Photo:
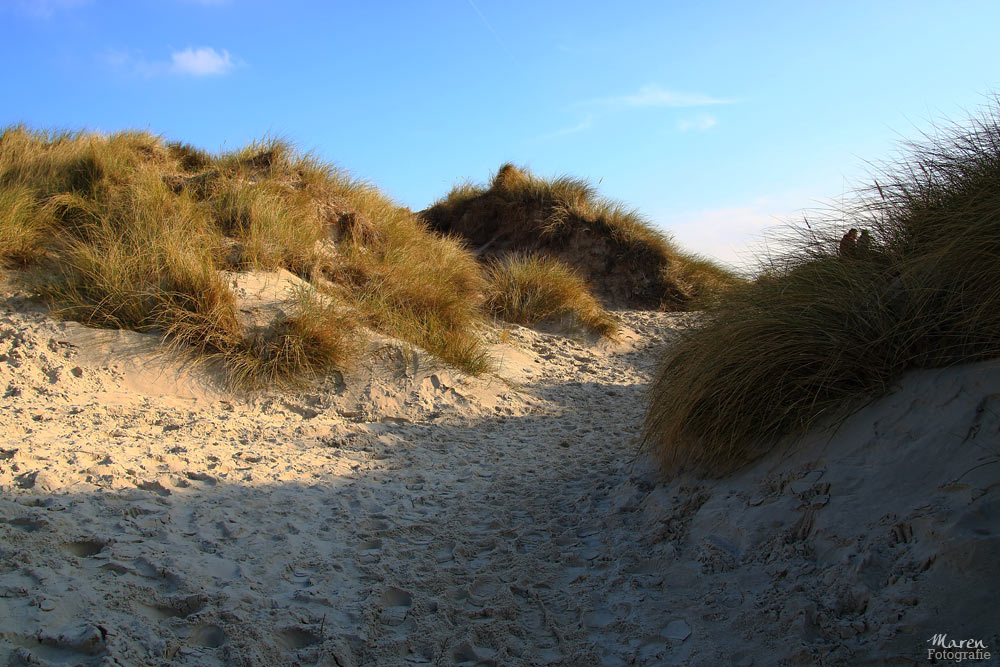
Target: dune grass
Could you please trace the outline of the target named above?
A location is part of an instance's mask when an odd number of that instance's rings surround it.
[[[238,245],[229,252],[226,259],[231,268],[238,270],[250,270],[255,269],[269,271],[285,268],[302,277],[308,277],[319,261],[316,246],[326,235],[322,222],[310,208],[307,199],[294,196],[269,180],[254,181],[234,175],[217,178],[209,187],[209,201],[211,208],[211,217],[223,235],[236,241]]]
[[[612,338],[619,328],[616,318],[603,308],[590,292],[586,284],[574,270],[553,258],[529,254],[525,255],[515,253],[490,260],[487,267],[486,307],[494,316],[507,321],[531,327],[545,321],[564,322],[572,326],[581,326],[590,332]]]
[[[482,372],[489,364],[477,331],[483,320],[479,308],[482,277],[475,260],[454,241],[431,233],[409,210],[397,206],[374,187],[358,181],[280,139],[269,138],[232,152],[213,154],[143,132],[97,133],[36,131],[20,125],[7,128],[0,135],[0,261],[29,269],[24,274],[63,315],[97,326],[158,332],[169,345],[221,361],[232,384],[245,388],[292,383],[348,362],[357,349],[355,339],[360,326],[371,326],[421,346],[469,372]],[[299,296],[289,316],[263,330],[247,331],[240,325],[234,296],[222,270],[288,270],[309,282],[310,292]]]
[[[341,175],[329,182],[329,193],[340,236],[338,247],[340,261],[329,271],[329,277],[348,288],[348,298],[369,325],[386,333],[412,342],[470,373],[479,374],[489,369],[490,363],[479,331],[485,323],[480,308],[483,285],[481,270],[472,256],[453,239],[434,234],[408,209],[398,206],[372,185]]]
[[[526,169],[508,163],[501,166],[488,185],[462,184],[420,214],[437,231],[459,235],[483,257],[500,256],[509,252],[532,253],[555,257],[576,270],[608,305],[660,308],[674,310],[687,308],[700,299],[710,298],[738,280],[730,271],[708,260],[683,251],[634,210],[599,195],[596,187],[583,179],[564,176],[549,179],[536,176]]]
[[[51,226],[48,211],[38,204],[37,197],[34,191],[25,186],[14,186],[0,189],[0,262],[12,263],[26,265],[40,258],[45,237],[50,231]]]
[[[872,187],[859,192],[855,203],[794,229],[786,254],[768,260],[756,280],[727,292],[696,326],[668,349],[650,393],[644,444],[659,456],[668,475],[690,469],[704,475],[723,475],[761,456],[783,435],[803,430],[822,417],[843,414],[860,401],[885,392],[907,369],[975,361],[1000,356],[1000,122],[996,112],[987,112],[967,126],[949,126],[920,144],[909,145],[902,159],[879,173]]]

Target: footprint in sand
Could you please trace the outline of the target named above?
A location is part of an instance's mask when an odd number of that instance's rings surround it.
[[[383,609],[380,613],[379,618],[383,624],[391,626],[397,626],[403,623],[412,605],[412,597],[410,593],[400,588],[392,587],[383,592],[378,605]]]
[[[583,616],[583,622],[586,627],[592,629],[601,630],[607,627],[616,620],[615,614],[610,610],[606,608],[600,608],[592,612],[588,613]]]
[[[26,532],[37,532],[50,526],[49,522],[44,520],[36,519],[28,517],[20,517],[15,519],[7,520],[0,519],[0,521],[3,521],[14,527]]]
[[[106,631],[99,626],[87,623],[82,623],[65,627],[53,632],[44,630],[39,632],[36,638],[36,643],[64,651],[71,654],[94,656],[100,655],[107,650],[106,641]],[[73,657],[64,655],[62,656],[68,664],[72,660],[72,664],[79,664]],[[28,664],[50,664],[46,662],[32,662]]]
[[[94,539],[87,539],[63,544],[63,549],[68,553],[79,558],[86,558],[91,557],[101,552],[107,545],[106,541]]]
[[[359,529],[363,532],[371,532],[371,533],[384,531],[390,528],[389,524],[382,515],[372,515],[374,516],[362,520],[358,524]]]
[[[206,472],[188,471],[184,474],[189,480],[203,482],[211,486],[215,486],[218,481],[216,477]]]
[[[317,644],[323,641],[323,637],[319,634],[310,629],[299,626],[294,626],[282,630],[277,633],[277,643],[285,649],[289,651],[300,649]]]
[[[543,636],[551,634],[546,623],[544,614],[540,607],[526,599],[519,604],[518,625],[534,636]],[[519,594],[517,590],[514,590],[515,594]]]
[[[441,548],[437,550],[434,557],[436,562],[440,564],[445,563],[452,560],[454,556],[454,551],[457,544],[453,541],[449,541],[442,544]]]
[[[429,664],[433,663],[435,656],[435,650],[432,644],[420,642],[416,643],[411,643],[408,649],[408,654],[405,661],[410,664]]]
[[[161,496],[169,496],[172,492],[159,480],[147,480],[149,481],[144,481],[137,484],[137,488],[153,492]]]
[[[469,587],[467,601],[472,605],[478,607],[483,607],[499,592],[500,588],[499,584],[495,581],[487,578],[478,579]]]
[[[682,619],[674,619],[665,625],[663,629],[660,631],[659,635],[668,640],[675,642],[681,642],[687,639],[691,635],[692,630],[686,621]]]
[[[452,653],[454,664],[463,666],[468,665],[482,666],[484,667],[497,665],[498,664],[494,658],[496,651],[485,647],[474,646],[466,642],[457,647]]]
[[[194,595],[186,597],[171,599],[164,603],[137,603],[138,610],[157,621],[172,618],[186,618],[201,611],[205,608],[208,599],[203,596]]]
[[[180,585],[181,581],[181,577],[163,568],[156,565],[144,557],[141,556],[133,562],[134,573],[145,578],[160,580],[169,592],[175,591]]]
[[[226,636],[224,630],[218,625],[208,623],[206,624],[200,624],[193,629],[187,640],[188,645],[195,645],[210,648],[217,648],[222,646],[226,640]]]
[[[367,540],[362,542],[358,551],[357,556],[358,562],[363,565],[367,565],[376,563],[380,561],[382,556],[382,541],[378,539]]]

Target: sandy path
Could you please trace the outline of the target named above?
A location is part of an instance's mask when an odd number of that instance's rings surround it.
[[[608,580],[628,543],[607,530],[611,491],[628,473],[621,453],[634,450],[649,357],[647,348],[612,354],[559,337],[516,328],[512,334],[523,385],[490,411],[466,409],[477,397],[447,397],[452,390],[434,375],[433,389],[447,398],[429,407],[416,400],[411,415],[372,423],[315,395],[263,399],[248,405],[168,391],[160,396],[131,391],[124,360],[96,366],[79,365],[71,325],[54,323],[21,302],[7,313],[5,334],[20,365],[9,369],[0,519],[6,564],[0,573],[2,650],[15,662],[226,663],[262,664],[539,663],[591,662],[645,650],[614,622],[638,604],[629,588],[640,574]],[[627,323],[651,345],[660,337],[664,316],[627,312]],[[616,588],[623,603],[611,603]]]
[[[642,574],[621,576],[619,563],[630,546],[613,526],[611,490],[617,488],[629,472],[621,454],[634,448],[646,375],[635,363],[648,361],[645,350],[607,360],[561,338],[524,332],[524,340],[546,363],[532,389],[549,400],[545,410],[523,416],[413,428],[396,432],[410,447],[402,450],[400,466],[389,479],[377,473],[359,491],[384,506],[413,506],[414,518],[359,533],[373,549],[365,573],[380,583],[368,593],[377,603],[366,605],[364,617],[371,655],[387,663],[404,658],[413,662],[597,664],[618,654],[635,655],[645,642],[631,642],[633,631],[625,621],[639,602],[632,589],[640,587]],[[656,318],[638,314],[627,315],[634,330],[651,326]],[[428,485],[426,476],[442,482]]]
[[[623,312],[628,334],[620,347],[587,346],[562,337],[514,327],[503,355],[504,371],[517,386],[494,379],[470,380],[403,355],[404,370],[392,377],[378,365],[309,392],[262,397],[250,402],[213,393],[184,373],[149,375],[140,361],[148,340],[128,334],[96,351],[85,347],[88,332],[48,319],[33,305],[13,297],[0,320],[0,664],[27,665],[362,665],[860,664],[919,658],[932,631],[975,637],[996,618],[997,579],[988,575],[998,555],[996,460],[1000,460],[1000,369],[995,366],[925,372],[893,396],[862,411],[835,434],[808,439],[797,456],[775,455],[728,481],[658,483],[648,461],[632,461],[655,349],[668,339],[678,318],[657,313]],[[399,353],[389,344],[383,354],[390,366]],[[944,603],[960,599],[960,613]]]

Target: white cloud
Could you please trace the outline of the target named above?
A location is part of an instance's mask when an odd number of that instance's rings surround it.
[[[648,108],[659,107],[680,108],[697,107],[731,103],[731,100],[719,99],[706,94],[674,91],[665,89],[655,84],[648,84],[643,86],[635,93],[615,97],[603,98],[592,101],[600,104],[632,108]]]
[[[225,74],[232,70],[235,65],[228,51],[223,49],[221,53],[210,47],[201,47],[194,49],[190,47],[184,50],[172,53],[170,71],[177,74],[185,74],[195,76],[204,76]]]
[[[693,130],[700,131],[706,131],[711,129],[719,123],[716,118],[707,114],[701,114],[692,118],[679,118],[676,124],[678,130],[683,131],[689,131]]]
[[[188,76],[200,77],[226,74],[235,68],[244,64],[241,60],[235,58],[226,50],[217,51],[211,47],[189,48],[171,53],[171,60],[147,60],[140,51],[129,50],[108,49],[99,57],[114,69],[127,73],[136,74],[149,78],[167,75]]]

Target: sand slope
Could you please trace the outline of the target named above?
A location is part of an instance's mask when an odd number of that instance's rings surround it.
[[[873,664],[922,661],[931,634],[978,638],[998,649],[998,482],[1000,478],[1000,367],[983,365],[915,373],[892,395],[863,409],[834,430],[812,433],[797,454],[780,451],[728,481],[679,480],[661,485],[648,461],[633,459],[655,348],[667,342],[680,316],[625,311],[622,343],[594,345],[515,327],[507,344],[496,348],[501,378],[469,379],[390,339],[376,340],[363,364],[308,391],[240,398],[221,392],[206,371],[158,359],[152,340],[134,333],[99,333],[49,319],[38,307],[14,295],[0,306],[0,664],[357,665]]]

